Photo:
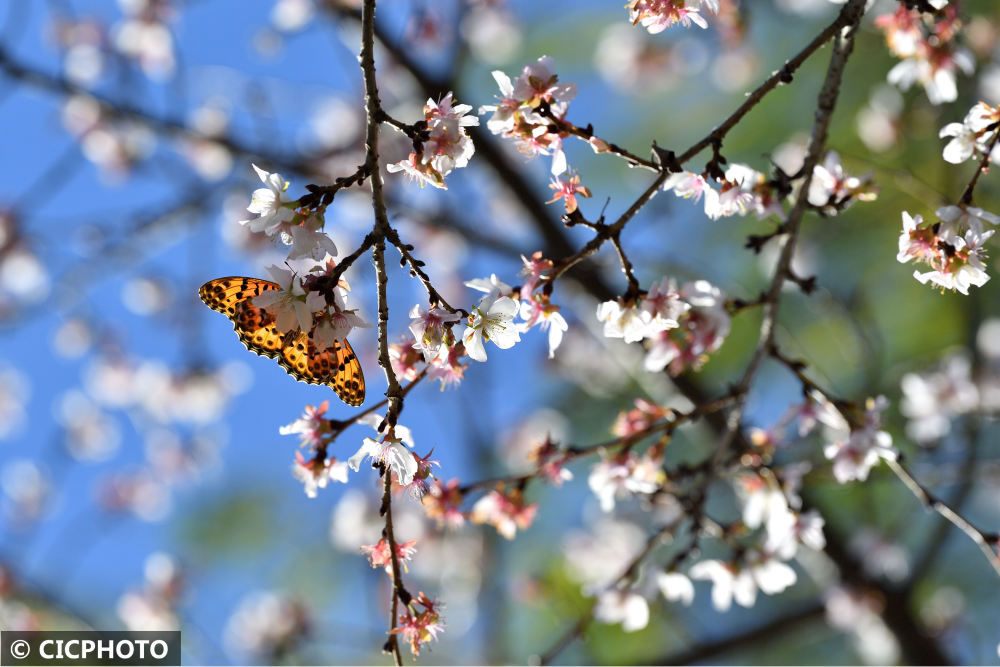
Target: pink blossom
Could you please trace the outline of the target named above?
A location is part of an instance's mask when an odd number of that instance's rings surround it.
[[[439,307],[435,307],[425,311],[418,303],[411,310],[409,314],[411,320],[409,328],[414,337],[415,341],[413,348],[422,351],[425,361],[429,361],[438,355],[439,351],[447,336],[454,340],[450,327],[445,326],[458,321],[462,318],[458,313],[453,313]]]
[[[466,518],[460,508],[464,498],[460,490],[459,479],[453,479],[444,484],[435,478],[426,494],[422,497],[421,501],[424,506],[428,516],[436,520],[439,527],[446,526],[450,528],[455,528],[462,525]]]
[[[415,658],[419,655],[421,646],[428,641],[436,640],[438,633],[444,629],[439,613],[436,609],[437,602],[429,599],[421,592],[405,609],[398,619],[398,626],[391,632],[401,636],[410,646],[411,652]],[[415,605],[419,605],[425,608],[419,613],[415,613]]]
[[[545,203],[553,203],[562,198],[564,202],[566,213],[572,213],[578,209],[577,196],[588,197],[592,196],[589,189],[584,186],[580,185],[580,179],[579,175],[571,172],[571,176],[567,179],[563,175],[558,178],[553,178],[549,188],[555,191],[554,197]]]
[[[362,545],[359,549],[368,556],[372,568],[382,567],[392,577],[392,557],[387,538],[383,537],[374,545]],[[406,561],[411,559],[416,552],[415,546],[417,539],[395,544],[397,561],[407,572]]]
[[[541,251],[537,251],[532,255],[531,259],[521,256],[524,267],[519,275],[527,279],[522,284],[520,291],[520,299],[525,300],[530,299],[532,293],[542,279],[542,274],[552,269],[554,265],[552,261],[543,257]]]
[[[302,417],[288,425],[280,427],[279,431],[281,435],[300,433],[300,447],[308,447],[311,451],[315,451],[324,444],[324,438],[331,431],[329,421],[323,417],[329,406],[329,401],[325,401],[317,407],[306,406]]]
[[[471,511],[470,518],[473,523],[493,525],[502,536],[509,540],[513,539],[518,529],[524,530],[532,524],[537,511],[537,504],[525,504],[522,493],[517,489],[505,493],[498,490],[491,491],[476,502]]]

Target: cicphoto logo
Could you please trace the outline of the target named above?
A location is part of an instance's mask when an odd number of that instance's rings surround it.
[[[0,632],[0,665],[93,665],[97,666],[132,665],[167,666],[180,664],[180,632],[144,632],[56,631],[48,632]]]

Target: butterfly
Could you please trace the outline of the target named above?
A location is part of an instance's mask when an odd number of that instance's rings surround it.
[[[340,399],[352,406],[361,406],[365,397],[365,383],[362,369],[357,357],[346,338],[325,349],[318,349],[309,333],[297,330],[284,333],[278,330],[274,316],[264,309],[253,304],[252,299],[264,292],[280,289],[278,284],[261,279],[246,277],[224,277],[208,281],[199,289],[199,296],[207,306],[226,315],[233,323],[238,337],[248,349],[259,355],[275,358],[288,373],[299,381],[315,384],[326,384],[333,388]]]

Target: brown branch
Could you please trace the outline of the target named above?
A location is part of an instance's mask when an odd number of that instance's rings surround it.
[[[673,534],[686,518],[682,516],[672,522],[663,526],[650,535],[640,552],[631,560],[622,573],[606,586],[604,590],[613,590],[622,585],[629,585],[638,578],[640,566],[664,539]],[[551,664],[552,660],[576,639],[581,638],[593,620],[593,613],[596,606],[596,596],[584,614],[539,657],[539,664],[544,665]],[[698,542],[700,534],[698,530],[705,498],[705,492],[712,476],[706,474],[697,492],[690,521],[692,528],[692,536],[690,544],[672,558],[666,569],[672,569],[689,554],[693,552]]]
[[[864,12],[865,0],[849,0],[834,25],[840,31],[842,21],[847,31],[836,39],[825,79],[819,94],[813,127],[802,170],[803,178],[795,204],[792,208],[784,225],[785,239],[765,301],[762,305],[764,314],[760,326],[757,345],[735,390],[742,397],[729,416],[725,433],[711,459],[720,461],[738,431],[746,396],[763,360],[772,348],[782,288],[791,275],[791,265],[808,199],[806,195],[809,189],[813,172],[824,151],[829,128],[847,61],[852,51],[858,24]]]
[[[1000,574],[1000,557],[997,552],[998,543],[1000,538],[997,534],[987,534],[975,526],[949,505],[938,498],[915,479],[911,474],[900,462],[890,459],[886,459],[886,463],[894,473],[923,505],[926,509],[936,512],[957,527],[964,533],[978,546],[990,565],[999,576]]]
[[[392,592],[390,630],[385,646],[386,650],[392,653],[397,666],[403,665],[397,634],[392,631],[395,630],[398,614],[398,604],[401,598],[408,599],[408,595],[403,587],[400,575],[401,571],[399,563],[392,519],[392,473],[388,466],[384,466],[382,470],[384,478],[383,495],[381,503],[381,510],[385,518],[385,537],[389,546],[391,562]],[[375,0],[370,0],[373,5]]]
[[[918,481],[912,475],[900,462],[890,459],[885,459],[886,463],[895,475],[928,510],[936,512],[963,532],[978,546],[995,572],[1000,576],[1000,555],[997,550],[1000,545],[1000,535],[993,533],[986,533],[974,525],[949,504],[941,500]],[[805,364],[785,357],[776,348],[772,347],[770,354],[788,368],[796,377],[802,385],[804,390],[811,390],[820,393],[832,403],[849,424],[855,425],[856,417],[851,410],[851,404],[832,396],[824,389],[805,375]]]
[[[590,139],[596,139],[607,146],[606,152],[625,159],[631,167],[641,167],[656,172],[661,172],[665,168],[656,162],[641,157],[614,143],[602,139],[595,134],[591,125],[582,128],[564,119],[556,117],[546,104],[538,108],[541,115],[551,120],[556,131],[575,136],[589,143]]]
[[[379,121],[383,117],[377,85],[374,55],[375,0],[365,0],[363,7],[361,52],[359,58],[364,80],[366,117],[366,154],[365,169],[370,176],[374,224],[371,235],[375,235],[372,253],[377,282],[378,302],[378,362],[384,372],[388,385],[385,423],[390,434],[402,407],[403,393],[391,364],[388,348],[388,325],[387,278],[384,255],[386,234],[391,230],[386,211],[378,162]],[[385,532],[391,556],[393,587],[389,635],[385,647],[393,654],[396,665],[403,665],[396,629],[399,600],[409,601],[401,582],[396,543],[393,530],[391,507],[392,472],[386,464],[383,468],[384,484],[382,507],[385,518]]]
[[[795,71],[816,51],[847,25],[856,25],[859,17],[854,14],[855,10],[848,11],[851,5],[847,5],[829,26],[753,91],[738,108],[709,134],[674,159],[672,152],[664,152],[671,165],[680,165],[689,160],[706,147],[713,146],[717,152],[722,141],[729,131],[772,90],[780,84],[790,82]],[[606,241],[617,237],[625,226],[657,193],[669,176],[669,169],[659,168],[660,173],[637,200],[611,225],[598,229],[593,239],[579,251],[558,262],[554,270],[548,274],[547,281],[553,281],[581,261],[596,253]],[[803,196],[796,204],[800,218],[808,199]],[[832,112],[831,105],[823,126],[823,143]],[[806,174],[806,180],[800,192],[807,192],[812,170],[811,166]],[[830,93],[834,102],[838,91],[836,86]],[[787,265],[782,272],[782,280],[788,272]],[[627,265],[623,257],[623,268],[628,275]],[[839,74],[836,83],[839,88]],[[812,166],[819,162],[817,158]]]
[[[854,15],[855,9],[845,6],[835,20],[798,53],[787,61],[758,87],[747,96],[745,101],[736,110],[711,132],[677,157],[677,161],[682,164],[698,154],[701,150],[714,144],[720,144],[729,131],[772,90],[781,84],[791,82],[795,72],[811,55],[836,35],[844,26],[857,26],[857,19]]]
[[[654,422],[636,432],[607,441],[583,446],[566,446],[556,458],[564,463],[587,457],[617,447],[632,446],[645,439],[659,433],[670,434],[681,425],[722,410],[736,400],[736,396],[728,394],[716,399],[703,401],[690,411],[675,413],[663,420]],[[462,486],[459,490],[462,495],[477,489],[493,487],[498,484],[509,485],[523,485],[539,477],[540,471],[531,473],[478,480]],[[679,469],[685,473],[700,471],[701,466],[690,469]]]

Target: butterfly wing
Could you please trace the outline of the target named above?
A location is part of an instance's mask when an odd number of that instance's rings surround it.
[[[273,316],[264,309],[254,305],[251,299],[264,292],[279,289],[278,285],[270,281],[245,277],[225,277],[204,283],[199,292],[201,299],[212,309],[223,313],[234,322],[234,327],[240,339],[248,349],[259,355],[274,358],[290,375],[303,382],[329,385],[346,404],[359,407],[365,399],[365,384],[362,370],[356,355],[347,340],[337,341],[329,348],[319,350],[310,336],[303,332],[284,334],[277,329]]]
[[[304,382],[329,385],[345,403],[354,406],[361,406],[365,397],[365,383],[362,370],[356,355],[347,340],[335,341],[332,346],[320,351],[310,336],[300,331],[297,336],[286,344],[282,350],[279,362],[289,373]]]
[[[272,282],[253,278],[241,277],[227,277],[213,280],[204,284],[199,291],[200,298],[212,309],[221,312],[234,322],[234,328],[240,339],[248,349],[260,355],[275,358],[279,357],[283,346],[283,334],[277,330],[272,316],[264,309],[254,305],[250,299],[264,292],[279,289],[278,285]]]
[[[244,277],[223,277],[206,282],[199,290],[199,296],[207,306],[226,315],[235,322],[236,306],[264,292],[279,289],[279,284],[260,279]]]

